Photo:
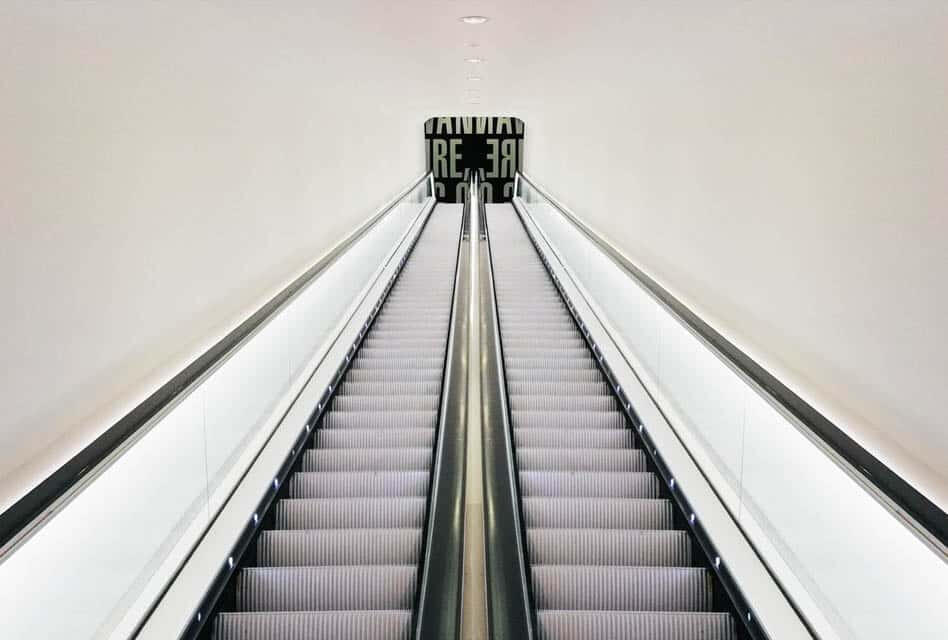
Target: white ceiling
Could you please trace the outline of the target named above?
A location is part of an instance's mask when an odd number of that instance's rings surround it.
[[[587,3],[526,0],[511,1],[485,0],[412,0],[405,2],[364,0],[342,3],[313,12],[306,10],[291,19],[327,21],[344,34],[348,51],[339,51],[340,56],[348,56],[356,46],[378,64],[353,66],[353,73],[361,74],[366,82],[388,84],[394,74],[400,89],[386,97],[415,112],[421,117],[470,113],[515,113],[518,108],[515,96],[522,94],[523,84],[536,76],[536,67],[549,57],[549,48],[581,35],[594,36],[591,25],[609,15],[609,2]],[[487,16],[490,20],[480,25],[465,24],[458,19],[469,15]],[[465,61],[473,56],[485,61],[477,65]],[[480,81],[468,80],[473,76],[480,77]]]

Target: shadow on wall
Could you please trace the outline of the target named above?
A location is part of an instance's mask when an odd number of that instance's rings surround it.
[[[467,191],[467,184],[464,178],[466,170],[478,170],[481,181],[481,197],[485,203],[508,202],[512,199],[516,172],[521,170],[524,134],[524,122],[518,118],[508,117],[439,117],[428,119],[425,123],[425,145],[428,170],[433,173],[435,181],[435,194],[439,202],[458,203],[463,202]]]

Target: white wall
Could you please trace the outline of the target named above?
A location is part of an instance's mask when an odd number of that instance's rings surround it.
[[[948,5],[943,0],[899,2],[833,0],[817,2],[588,3],[571,11],[557,35],[558,45],[524,59],[518,76],[526,79],[509,103],[527,123],[526,169],[541,184],[857,438],[948,507],[948,435],[943,404],[948,383],[948,87]]]
[[[12,1],[0,7],[0,286],[3,293],[0,339],[0,510],[56,467],[243,318],[423,171],[420,116],[399,107],[393,99],[402,90],[398,62],[374,52],[375,34],[346,32],[346,7],[300,5],[293,13],[266,4],[234,3],[92,3]]]
[[[526,121],[526,166],[534,176],[716,325],[865,443],[947,502],[948,434],[939,404],[948,382],[945,278],[948,273],[948,99],[948,5],[942,0],[686,1],[571,0],[331,1],[289,0],[280,3],[90,2],[8,0],[0,4],[0,259],[0,510],[24,479],[39,477],[62,461],[46,452],[74,451],[246,314],[423,169],[421,122],[430,115],[481,113],[518,115]],[[456,17],[476,12],[493,18],[485,26],[462,25]],[[465,62],[473,52],[487,61],[475,67]],[[482,99],[472,105],[468,90],[476,87]]]

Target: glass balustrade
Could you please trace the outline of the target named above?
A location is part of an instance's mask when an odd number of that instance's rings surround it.
[[[276,410],[301,383],[301,377],[312,370],[388,262],[402,255],[431,199],[430,181],[422,180],[217,365],[135,435],[70,496],[62,506],[0,562],[0,637],[15,639],[127,638],[225,501],[279,421]]]
[[[933,640],[948,637],[948,565],[941,549],[909,527],[859,475],[734,368],[583,231],[530,182],[522,179],[518,205],[540,230],[546,253],[558,260],[609,329],[610,334],[741,528],[813,629],[823,638],[870,639],[911,638]]]

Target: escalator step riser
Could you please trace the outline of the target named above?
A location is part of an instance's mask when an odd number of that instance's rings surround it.
[[[257,566],[266,567],[353,565],[416,565],[420,558],[422,539],[422,529],[333,529],[335,530],[283,531],[264,531],[259,538],[257,545]]]
[[[418,528],[423,527],[426,503],[426,497],[377,498],[293,499],[280,500],[275,507],[275,526],[279,529],[327,529],[350,528]]]
[[[281,612],[260,613],[248,612],[220,614],[215,626],[213,640],[409,640],[411,633],[411,611],[373,611]]]
[[[296,473],[290,476],[289,498],[320,498],[367,497],[409,497],[426,496],[429,482],[429,475],[428,471],[408,472],[344,472]]]
[[[583,449],[559,449],[519,448],[516,454],[519,469],[525,471],[539,470],[592,471],[613,471],[642,472],[647,470],[645,453],[641,450]]]
[[[502,345],[505,353],[512,348],[550,348],[567,347],[574,348],[587,347],[585,342],[579,335],[566,338],[551,338],[531,335],[529,336],[515,338],[509,337],[504,339]]]
[[[611,393],[608,384],[604,382],[592,383],[570,382],[522,382],[509,382],[507,386],[511,395],[533,395],[562,396],[605,395]]]
[[[250,568],[239,571],[236,582],[236,606],[243,611],[301,611],[410,609],[414,595],[417,570],[415,566],[336,566],[332,567],[308,567]]]
[[[410,448],[430,448],[434,446],[436,430],[432,429],[321,429],[316,432],[315,441],[317,447],[323,449],[356,449],[409,447]]]
[[[649,499],[587,498],[549,498],[523,497],[524,525],[539,528],[660,529],[673,529],[673,517],[672,504],[666,500]]]
[[[532,565],[597,565],[671,567],[689,567],[692,562],[690,537],[683,531],[665,531],[598,529],[528,529],[527,536],[530,558]]]
[[[376,320],[374,324],[379,330],[417,330],[422,329],[428,331],[430,336],[433,333],[439,336],[447,320],[447,316],[433,318],[422,315],[415,317],[407,317],[400,315],[396,317],[388,316],[384,312]]]
[[[615,449],[630,449],[633,445],[633,435],[631,431],[622,429],[541,429],[519,428],[514,430],[514,442],[517,447],[564,448]]]
[[[440,378],[443,365],[443,360],[439,358],[432,358],[416,357],[393,359],[374,357],[361,357],[357,356],[352,365],[352,369],[411,369],[434,370]]]
[[[545,429],[626,429],[625,415],[617,411],[605,412],[584,412],[580,413],[561,411],[511,411],[511,418],[512,426],[517,429],[528,429],[532,428]]]
[[[544,395],[523,395],[517,394],[509,396],[511,410],[519,411],[544,410],[579,411],[613,411],[617,409],[617,403],[614,397],[609,395],[564,396]]]
[[[592,638],[599,640],[736,640],[737,636],[735,625],[730,615],[725,613],[622,612],[584,611],[538,611],[539,636],[544,640],[588,640]]]
[[[405,338],[391,337],[384,339],[369,337],[363,341],[363,348],[380,348],[397,347],[401,349],[406,349],[418,347],[424,349],[435,349],[439,348],[443,350],[445,346],[445,341],[439,336],[427,338],[415,338],[409,337]]]
[[[436,429],[438,419],[438,412],[434,410],[428,411],[378,411],[344,412],[331,411],[327,412],[322,421],[322,428],[330,429]]]
[[[368,348],[364,346],[359,352],[359,357],[370,359],[378,358],[383,359],[430,358],[444,359],[444,347],[402,347],[392,344],[388,346]]]
[[[440,399],[439,395],[395,395],[394,393],[386,396],[358,396],[350,395],[335,397],[331,408],[335,411],[437,411]]]
[[[505,375],[508,382],[556,382],[560,381],[577,382],[603,382],[604,378],[600,370],[592,368],[584,369],[552,369],[539,372],[533,369],[505,369]]]
[[[521,492],[524,497],[576,497],[599,498],[659,498],[662,485],[655,474],[646,472],[632,473],[597,472],[593,473],[559,472],[521,472],[519,475]]]
[[[568,369],[585,370],[597,370],[597,363],[589,357],[565,357],[561,358],[551,357],[514,357],[505,359],[506,367],[510,370],[530,370],[539,378],[550,370]]]
[[[712,605],[711,577],[706,569],[673,567],[553,566],[533,566],[532,575],[536,604],[539,609],[572,610],[671,611],[709,611]]]
[[[442,369],[408,369],[404,370],[390,369],[350,369],[346,375],[346,380],[354,382],[441,382]]]
[[[509,330],[504,333],[505,338],[513,341],[526,340],[560,341],[563,340],[581,340],[583,336],[579,331],[566,331],[561,329],[553,330],[534,328],[536,329]]]
[[[560,346],[548,347],[516,346],[508,345],[503,347],[503,351],[505,358],[514,359],[558,358],[574,359],[579,358],[588,359],[588,351],[585,345],[575,346]]]
[[[432,452],[431,448],[406,448],[373,449],[305,450],[301,469],[305,472],[334,471],[408,471],[427,470],[431,467]]]
[[[365,395],[375,395],[391,393],[401,395],[433,395],[438,396],[441,390],[441,381],[399,382],[392,383],[380,382],[347,382],[342,384],[338,392],[340,396],[352,395],[356,396]]]

